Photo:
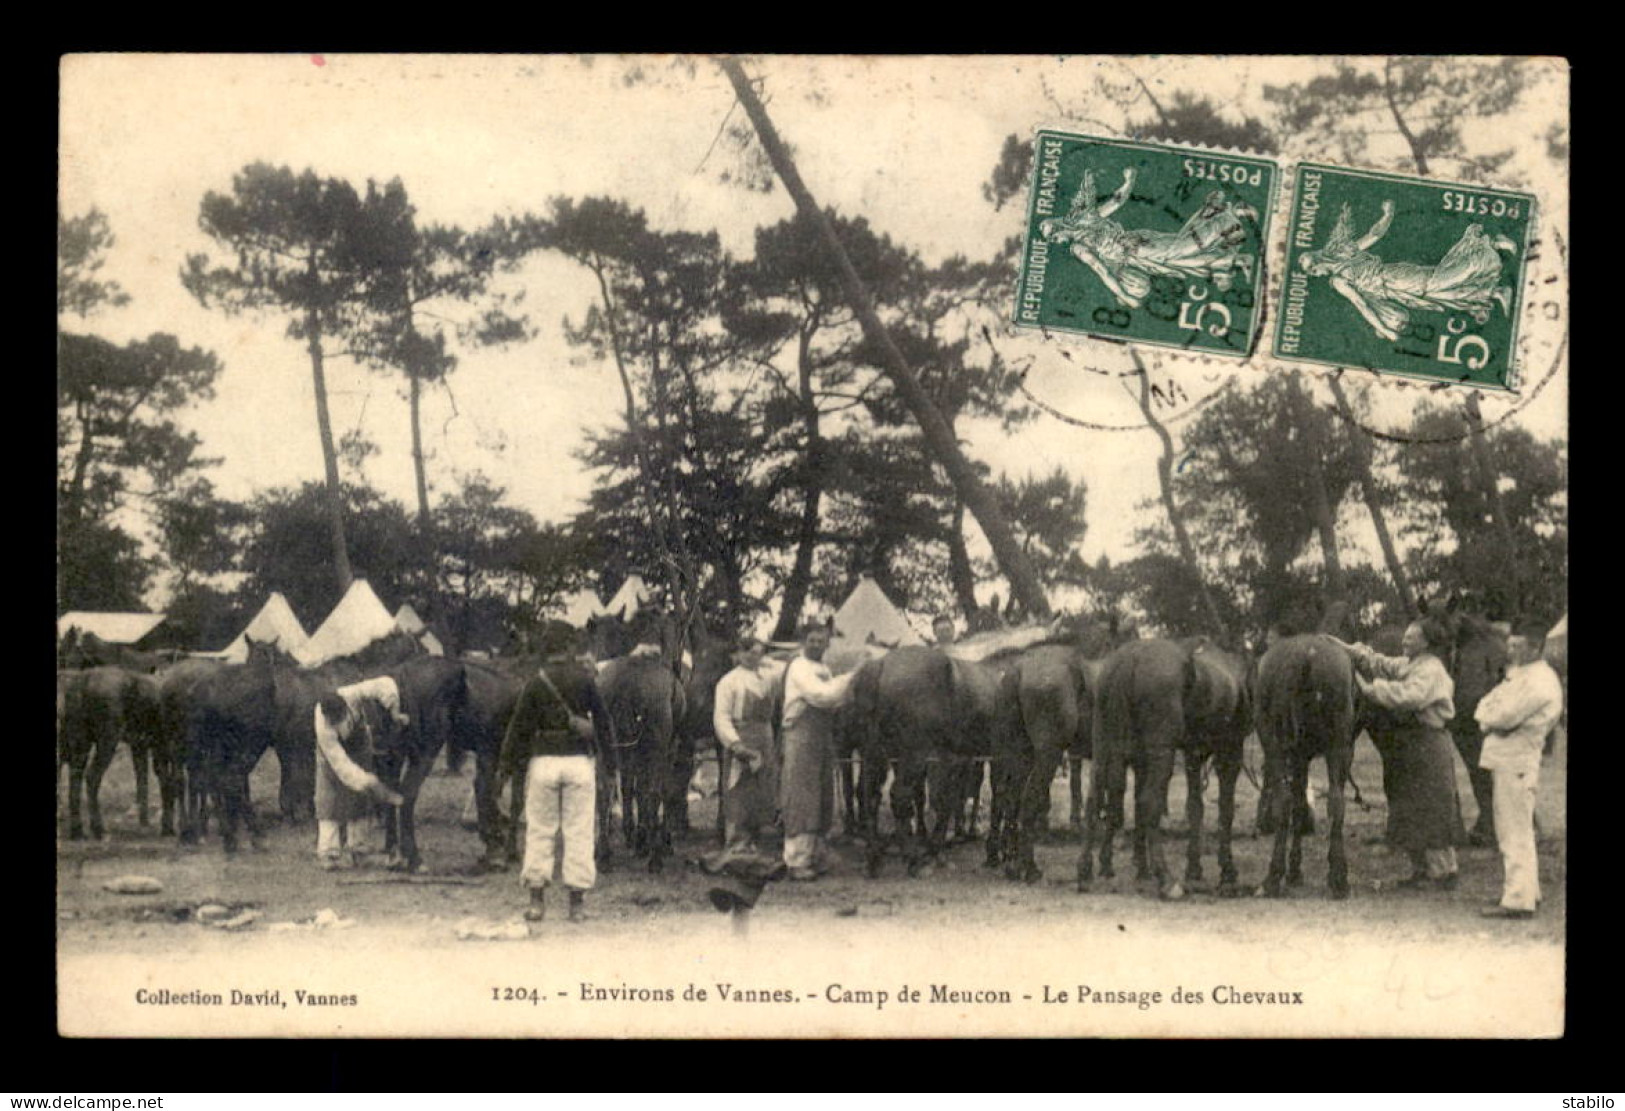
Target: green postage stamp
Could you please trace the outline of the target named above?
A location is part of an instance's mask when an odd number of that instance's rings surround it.
[[[1097,138],[1042,129],[1035,138],[1033,177],[1015,310],[1016,324],[1245,358],[1252,350],[1263,304],[1264,258],[1277,181],[1277,166],[1266,159],[1159,144]]]
[[[1534,199],[1527,194],[1302,163],[1297,170],[1282,301],[1273,344],[1275,357],[1492,388],[1515,389],[1515,352],[1525,264],[1529,251]]]

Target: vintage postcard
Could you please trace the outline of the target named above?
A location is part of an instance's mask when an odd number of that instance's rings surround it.
[[[72,54],[60,63],[57,638],[56,1022],[68,1037],[1561,1037],[1566,1028],[1569,73],[1564,59],[1476,57]]]

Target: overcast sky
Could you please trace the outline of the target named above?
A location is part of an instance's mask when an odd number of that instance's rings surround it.
[[[609,194],[645,210],[658,229],[718,230],[727,249],[748,256],[755,229],[792,215],[783,189],[762,195],[719,180],[739,159],[716,135],[734,100],[725,78],[704,60],[689,73],[665,59],[306,55],[223,57],[121,55],[69,57],[62,68],[61,211],[71,215],[99,206],[118,239],[103,273],[132,292],[133,304],[75,326],[121,342],[162,330],[216,352],[224,363],[215,398],[180,416],[224,462],[209,474],[223,494],[234,497],[322,477],[308,359],[278,318],[232,318],[201,308],[176,279],[187,253],[220,250],[198,230],[199,203],[206,191],[229,192],[233,173],[256,160],[363,182],[401,177],[422,222],[479,226],[495,215],[544,210],[549,197]],[[1264,113],[1261,85],[1303,79],[1325,68],[1317,59],[973,58],[762,59],[748,67],[764,78],[770,111],[816,198],[937,260],[956,253],[983,259],[1020,228],[1020,204],[995,212],[980,194],[1007,135],[1059,123],[1096,135],[1120,131],[1124,114],[1095,92],[1098,76],[1127,88],[1138,73],[1160,92],[1198,89],[1235,112]],[[578,508],[592,481],[573,457],[585,430],[616,422],[618,389],[612,368],[592,362],[563,342],[560,318],[581,316],[595,292],[584,272],[557,258],[536,258],[519,277],[539,338],[506,351],[465,351],[450,388],[427,395],[423,419],[433,487],[449,490],[456,472],[484,471],[542,521],[561,521]],[[1016,476],[1061,465],[1090,484],[1086,559],[1130,556],[1136,503],[1155,494],[1156,438],[1149,432],[1088,432],[1045,416],[1010,438],[980,425],[967,428],[970,454]],[[393,498],[413,502],[407,408],[393,381],[338,361],[327,369],[336,436],[357,428],[381,447],[365,476]],[[1534,63],[1549,71],[1538,96],[1515,117],[1469,128],[1469,144],[1499,150],[1520,136],[1511,173],[1533,184],[1541,199],[1543,226],[1567,232],[1567,183],[1537,140],[1552,122],[1567,120],[1567,75],[1557,63]],[[1138,409],[1115,380],[1080,373],[1044,341],[1000,339],[1007,355],[1033,357],[1030,387],[1053,406],[1097,424],[1137,425]],[[1566,435],[1567,366],[1514,418],[1541,436]],[[1159,367],[1198,399],[1240,371],[1162,356]],[[1072,338],[1063,342],[1076,361],[1112,370],[1129,365],[1121,348]],[[1378,422],[1397,429],[1421,392],[1385,390]],[[1402,152],[1392,136],[1373,141],[1374,168],[1396,169]],[[1531,338],[1549,367],[1562,322]],[[1512,402],[1492,397],[1483,410],[1494,421]],[[633,66],[653,79],[627,84]]]

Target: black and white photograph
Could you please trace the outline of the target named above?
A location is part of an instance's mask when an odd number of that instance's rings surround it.
[[[86,1037],[653,1037],[660,1038],[1317,1037],[1562,1038],[1567,1027],[1569,63],[1551,57],[85,53],[60,58],[58,154],[55,953],[58,1032]]]

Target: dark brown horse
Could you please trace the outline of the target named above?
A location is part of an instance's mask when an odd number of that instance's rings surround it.
[[[403,728],[381,715],[374,726],[377,749],[377,771],[382,780],[403,797],[399,806],[384,807],[384,845],[391,869],[418,872],[424,870],[415,834],[415,806],[422,786],[442,749],[459,747],[456,738],[462,721],[467,717],[468,685],[466,666],[460,661],[439,656],[420,656],[408,660],[384,673],[395,682],[400,696],[400,707],[410,720]]]
[[[1347,898],[1350,889],[1343,833],[1345,807],[1344,790],[1352,760],[1355,683],[1351,658],[1333,639],[1316,633],[1286,637],[1272,645],[1259,664],[1255,693],[1255,720],[1265,759],[1265,776],[1274,804],[1274,848],[1261,893],[1275,898],[1283,894],[1283,886],[1302,883],[1302,811],[1307,811],[1306,790],[1310,760],[1325,757],[1328,782],[1328,888],[1331,898]]]
[[[1220,869],[1220,895],[1236,895],[1238,878],[1232,854],[1236,782],[1242,767],[1245,739],[1253,726],[1251,694],[1253,679],[1248,658],[1225,649],[1203,636],[1179,642],[1190,655],[1189,677],[1183,698],[1185,729],[1182,758],[1186,775],[1186,816],[1189,836],[1185,880],[1187,886],[1203,879],[1201,862],[1204,816],[1203,781],[1209,760],[1217,775],[1219,788],[1218,861]]]
[[[647,855],[650,872],[660,872],[672,851],[673,828],[681,829],[686,818],[686,793],[689,780],[681,754],[677,726],[686,711],[685,695],[676,673],[663,653],[641,654],[635,652],[608,661],[600,669],[597,685],[613,726],[614,741],[605,754],[612,773],[618,775],[625,825],[634,854]]]
[[[1112,840],[1121,823],[1128,768],[1135,770],[1135,859],[1156,878],[1160,897],[1172,899],[1183,897],[1183,887],[1171,878],[1162,853],[1162,823],[1175,756],[1186,743],[1186,702],[1197,680],[1191,652],[1177,642],[1161,639],[1131,641],[1114,651],[1101,666],[1095,700],[1093,735],[1094,760],[1077,881],[1079,892],[1089,890],[1094,878],[1094,855],[1098,846],[1101,876],[1112,876]]]
[[[173,750],[162,745],[158,681],[151,675],[114,666],[100,666],[85,670],[58,672],[61,706],[59,724],[58,766],[69,765],[69,838],[78,840],[84,836],[81,798],[88,812],[91,838],[99,840],[106,834],[99,799],[100,784],[121,743],[129,747],[134,768],[139,822],[144,827],[150,824],[148,773],[150,765],[156,772],[162,800],[162,833],[172,833],[176,780]]]
[[[222,668],[200,679],[192,689],[187,712],[187,732],[183,755],[190,786],[185,794],[179,833],[182,842],[195,841],[201,831],[201,814],[196,805],[206,794],[221,820],[222,843],[227,854],[238,850],[238,823],[245,824],[255,849],[262,847],[259,827],[249,799],[249,776],[266,750],[277,742],[280,722],[276,682],[277,658],[273,646],[250,642],[247,664]]]
[[[861,666],[852,682],[852,708],[860,729],[861,773],[859,787],[863,800],[869,876],[877,877],[890,839],[901,840],[910,875],[917,874],[928,860],[941,854],[953,806],[962,792],[954,781],[966,763],[1003,748],[998,734],[1009,726],[1007,714],[999,699],[1002,670],[981,663],[954,658],[933,647],[903,646]],[[890,795],[895,824],[892,838],[880,836],[879,813],[884,782],[895,761],[895,776]],[[926,779],[931,797],[949,802],[939,807],[928,830],[924,813],[919,813],[920,780]]]

